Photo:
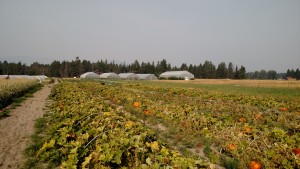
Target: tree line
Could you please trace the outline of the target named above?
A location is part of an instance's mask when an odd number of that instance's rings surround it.
[[[120,63],[118,64],[113,61],[109,62],[106,60],[102,60],[95,62],[91,62],[87,60],[80,60],[78,56],[76,59],[71,61],[56,61],[56,60],[49,64],[42,64],[35,62],[28,66],[25,64],[20,62],[16,63],[9,63],[6,61],[0,62],[0,74],[3,75],[9,74],[14,75],[45,75],[51,77],[78,77],[82,74],[89,71],[95,72],[99,74],[107,72],[124,73],[130,72],[135,73],[147,73],[154,74],[157,76],[166,71],[186,70],[194,74],[195,78],[212,79],[259,79],[272,79],[285,78],[286,76],[295,77],[299,76],[299,68],[295,72],[293,69],[287,71],[287,73],[280,74],[273,70],[268,71],[264,70],[252,72],[246,72],[246,68],[242,66],[235,65],[231,62],[228,63],[222,62],[216,66],[210,61],[206,61],[197,65],[183,63],[180,67],[173,66],[164,59],[155,63],[154,61],[150,62],[141,62],[141,63],[137,60],[130,64]]]
[[[126,64],[124,63],[118,64],[113,61],[109,62],[106,60],[101,60],[96,62],[92,62],[85,60],[81,60],[77,57],[75,60],[69,61],[54,61],[50,64],[42,64],[35,62],[28,66],[25,64],[20,62],[16,63],[8,63],[7,61],[1,62],[0,60],[0,74],[3,75],[7,74],[16,75],[46,75],[52,77],[77,77],[86,72],[92,71],[100,74],[107,72],[124,73],[128,72],[137,73],[147,73],[154,74],[157,76],[166,71],[186,70],[194,74],[195,78],[213,79],[217,78],[222,79],[226,78],[235,79],[246,79],[246,70],[244,66],[238,67],[233,65],[231,62],[227,65],[224,61],[217,66],[216,66],[210,61],[205,61],[203,64],[195,65],[183,63],[180,67],[173,66],[164,59],[156,63],[154,62],[141,62],[141,63],[137,60],[130,64]]]
[[[246,74],[246,78],[249,79],[272,79],[270,80],[277,79],[283,79],[292,78],[298,80],[300,80],[300,72],[298,67],[296,70],[296,71],[293,69],[289,69],[285,72],[287,73],[278,73],[274,70],[268,70],[270,71],[263,70],[252,72],[247,72]]]
[[[290,77],[295,79],[300,80],[300,71],[298,67],[296,70],[292,69],[290,70],[289,68],[286,73],[286,77]]]

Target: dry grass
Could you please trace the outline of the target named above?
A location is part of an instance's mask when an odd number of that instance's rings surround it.
[[[241,80],[221,79],[196,79],[194,80],[188,80],[190,81],[182,80],[168,80],[158,81],[161,82],[168,82],[179,83],[198,84],[222,84],[243,86],[254,87],[269,87],[288,88],[300,88],[300,81],[296,81],[278,80]]]

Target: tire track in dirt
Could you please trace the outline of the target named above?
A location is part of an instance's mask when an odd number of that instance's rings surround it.
[[[0,120],[0,169],[15,168],[21,168],[23,165],[25,160],[23,154],[26,147],[30,142],[30,137],[34,132],[34,126],[36,119],[42,117],[44,113],[44,109],[47,98],[49,95],[54,84],[49,84],[51,85],[46,85],[40,90],[33,94],[33,97],[26,99],[21,105],[10,111],[10,116]]]

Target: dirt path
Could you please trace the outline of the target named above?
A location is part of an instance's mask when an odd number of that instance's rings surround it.
[[[32,135],[34,131],[35,120],[43,116],[44,111],[43,109],[45,105],[47,97],[50,93],[51,89],[53,85],[46,85],[39,91],[33,94],[33,97],[27,99],[19,106],[15,109],[10,112],[10,116],[6,118],[0,120],[0,169],[13,168],[22,168],[24,161],[23,152],[30,141],[30,135]]]

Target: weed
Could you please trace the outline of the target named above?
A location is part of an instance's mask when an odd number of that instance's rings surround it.
[[[46,123],[46,122],[45,118],[39,118],[38,120],[37,118],[35,125],[36,133],[40,133],[44,130]]]
[[[179,150],[182,154],[183,156],[188,157],[193,157],[194,155],[194,154],[190,152],[187,148],[183,147],[180,147]]]
[[[34,168],[41,168],[37,166],[40,164],[38,162],[37,164],[37,159],[35,158],[36,154],[41,147],[42,147],[44,142],[43,138],[41,134],[45,130],[47,126],[46,127],[47,120],[46,115],[45,113],[44,117],[37,119],[34,126],[35,128],[35,132],[32,136],[31,134],[31,144],[27,146],[24,152],[24,153],[27,158],[26,160],[23,168],[25,169]]]
[[[0,113],[0,119],[3,118],[8,117],[10,112],[10,110],[5,110],[1,112]]]
[[[223,156],[220,158],[220,162],[222,166],[223,166],[227,169],[237,169],[238,167],[238,160],[236,160],[236,159]]]
[[[31,159],[27,159],[25,162],[24,167],[23,165],[22,169],[33,169],[38,168],[34,165],[37,163],[37,160],[33,158],[29,158]]]
[[[208,140],[206,140],[203,151],[205,155],[209,158],[212,163],[218,163],[219,159],[218,155],[214,153],[211,147],[211,142],[209,138]]]

